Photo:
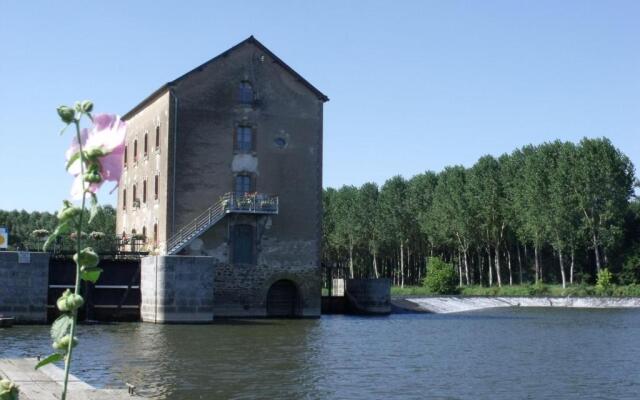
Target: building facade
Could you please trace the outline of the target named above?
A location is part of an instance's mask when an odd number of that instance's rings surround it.
[[[320,312],[320,248],[321,244],[323,103],[329,99],[254,38],[250,37],[227,51],[175,80],[164,85],[123,117],[128,123],[124,171],[118,189],[117,231],[126,236],[144,236],[149,250],[155,254],[170,255],[210,256],[215,270],[214,316],[317,316]]]

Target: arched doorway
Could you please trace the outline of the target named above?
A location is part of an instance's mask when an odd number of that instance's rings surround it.
[[[283,279],[284,280],[279,280],[272,284],[267,293],[267,316],[272,317],[292,317],[300,315],[300,298],[297,287],[292,281]]]

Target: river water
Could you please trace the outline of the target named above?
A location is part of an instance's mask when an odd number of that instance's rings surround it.
[[[396,314],[386,317],[325,316],[317,320],[280,320],[232,321],[200,326],[143,324],[139,323],[81,326],[79,336],[81,340],[73,371],[77,376],[98,387],[122,387],[125,381],[135,384],[143,395],[163,399],[493,399],[640,399],[640,310],[521,309],[497,309],[449,315],[421,314]],[[49,353],[48,326],[15,326],[9,329],[0,329],[0,357],[23,357]]]

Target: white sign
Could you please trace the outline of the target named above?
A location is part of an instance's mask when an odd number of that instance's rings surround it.
[[[19,253],[18,251],[18,264],[30,264],[30,252],[24,252],[20,251]]]
[[[8,245],[8,231],[6,228],[0,227],[0,249],[7,249]]]

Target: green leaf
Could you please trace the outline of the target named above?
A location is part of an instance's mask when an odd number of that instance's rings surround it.
[[[55,362],[60,361],[64,358],[63,354],[58,353],[54,353],[43,359],[39,362],[36,364],[35,369],[37,369],[45,365]]]
[[[91,197],[90,199],[90,203],[91,205],[89,218],[88,223],[91,223],[97,215],[99,210],[98,203],[97,195],[94,193],[90,192]]]
[[[91,268],[84,268],[81,272],[81,279],[95,284],[99,278],[103,270],[101,268],[97,267],[93,267]]]
[[[61,235],[70,231],[71,227],[68,222],[64,222],[56,227],[54,231],[47,239],[43,247],[43,251],[46,251],[56,238]]]
[[[70,314],[63,314],[55,320],[51,327],[51,338],[55,341],[69,334],[71,326],[73,320]]]
[[[80,151],[78,151],[71,156],[66,165],[66,170],[68,170],[73,163],[80,158]]]

